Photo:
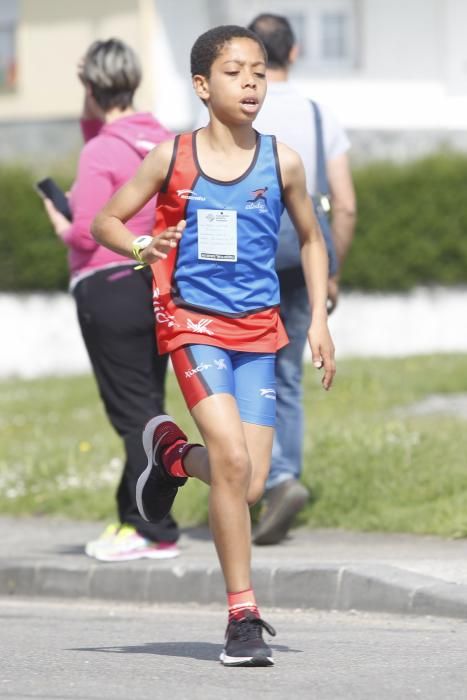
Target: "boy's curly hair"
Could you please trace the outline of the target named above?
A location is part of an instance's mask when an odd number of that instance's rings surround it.
[[[254,33],[248,29],[235,25],[221,25],[206,32],[199,36],[192,47],[191,54],[191,75],[201,75],[209,78],[212,65],[221,52],[225,44],[236,38],[247,38],[256,42],[264,54],[265,62],[267,62],[267,52],[261,39]]]

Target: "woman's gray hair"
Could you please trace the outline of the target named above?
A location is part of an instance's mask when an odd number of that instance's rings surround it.
[[[80,76],[83,81],[91,86],[93,97],[101,108],[105,111],[115,108],[125,109],[132,105],[133,95],[141,81],[142,73],[139,60],[133,49],[119,39],[112,38],[106,41],[95,41],[88,49],[85,55]]]

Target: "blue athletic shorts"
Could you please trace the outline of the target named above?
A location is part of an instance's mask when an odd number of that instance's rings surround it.
[[[254,353],[239,351],[231,351],[208,345],[193,344],[178,348],[170,354],[173,367],[187,405],[190,410],[202,399],[213,394],[228,393],[235,397],[241,418],[244,422],[273,427],[275,423],[276,393],[275,364],[275,353]]]

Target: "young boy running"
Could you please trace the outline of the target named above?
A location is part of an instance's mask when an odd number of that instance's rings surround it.
[[[251,127],[266,94],[266,51],[256,35],[241,27],[222,25],[199,36],[191,51],[191,67],[194,90],[209,109],[210,121],[207,127],[158,146],[147,156],[136,175],[109,202],[94,220],[93,233],[100,244],[152,266],[154,277],[154,303],[160,352],[169,352],[181,390],[206,446],[190,444],[170,416],[157,416],[147,424],[142,437],[149,464],[137,483],[137,502],[143,518],[158,522],[170,509],[178,489],[191,476],[210,484],[209,503],[210,526],[226,584],[229,615],[224,648],[220,657],[224,665],[272,665],[272,652],[261,636],[264,628],[273,636],[275,630],[260,618],[251,583],[251,527],[249,507],[261,497],[269,468],[275,415],[275,352],[288,341],[279,316],[279,294],[274,262],[280,216],[285,203],[300,238],[302,261],[313,314],[308,335],[314,366],[324,368],[323,387],[330,389],[335,371],[333,344],[327,326],[327,252],[306,191],[304,171],[299,155],[270,136],[260,135]],[[154,237],[135,239],[124,223],[158,192]]]

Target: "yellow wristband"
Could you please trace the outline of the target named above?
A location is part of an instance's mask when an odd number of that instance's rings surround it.
[[[141,269],[147,266],[147,265],[142,258],[141,254],[141,250],[137,246],[133,245],[132,252],[134,258],[139,264],[134,268],[137,269]]]
[[[141,251],[145,249],[153,240],[152,236],[144,235],[136,238],[133,243],[132,250],[132,254],[134,258],[139,264],[134,269],[141,269],[147,266],[147,263],[142,259]]]

